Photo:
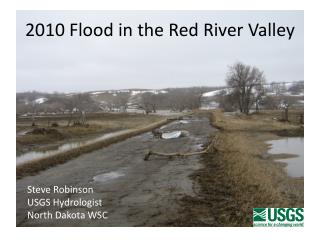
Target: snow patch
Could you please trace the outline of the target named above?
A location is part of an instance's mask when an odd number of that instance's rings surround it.
[[[156,94],[162,93],[163,94],[168,93],[168,91],[162,90],[132,90],[131,93],[132,96],[134,96],[138,94],[141,94],[149,92],[149,93]]]
[[[203,95],[202,93],[202,97],[211,97],[221,94],[224,90],[227,94],[231,92],[231,89],[229,88],[223,88],[225,89],[216,90],[204,93]]]
[[[41,104],[48,101],[48,99],[44,97],[40,98],[39,98],[35,100],[34,99],[34,103],[39,104]]]
[[[99,91],[90,93],[92,95],[98,95],[104,93],[103,91]]]

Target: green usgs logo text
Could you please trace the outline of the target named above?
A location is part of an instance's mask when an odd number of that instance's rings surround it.
[[[253,221],[256,222],[266,222],[264,221],[273,222],[302,222],[304,219],[304,209],[302,208],[254,208],[253,211]]]

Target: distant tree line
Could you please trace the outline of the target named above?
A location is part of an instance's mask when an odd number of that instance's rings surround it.
[[[71,94],[69,95],[57,93],[50,94],[46,93],[36,92],[28,92],[24,93],[17,93],[17,99],[16,110],[17,114],[28,113],[61,113],[74,111],[78,110],[79,111],[94,112],[99,110],[99,104],[91,98],[90,94],[86,93]],[[46,100],[40,104],[35,101],[40,98],[45,98]]]
[[[71,94],[55,93],[51,94],[33,91],[34,92],[17,93],[16,113],[19,115],[27,113],[34,115],[50,113],[69,114],[71,120],[75,115],[79,115],[83,120],[83,113],[89,112],[108,111],[112,112],[114,111],[125,112],[129,107],[137,109],[141,109],[147,114],[156,112],[160,110],[182,111],[200,109],[203,103],[217,102],[221,108],[227,111],[239,111],[248,115],[251,110],[259,111],[261,107],[268,109],[288,108],[295,103],[300,95],[304,90],[304,86],[303,81],[294,83],[288,88],[285,83],[273,82],[270,84],[266,84],[266,79],[263,71],[256,67],[244,64],[240,62],[237,62],[229,67],[226,76],[226,87],[204,87],[172,88],[164,89],[161,91],[154,91],[142,90],[137,94],[133,94],[129,91],[123,91],[105,92],[101,94],[87,93],[79,93]],[[214,90],[220,90],[212,97],[203,97],[204,93],[209,92]],[[46,99],[38,103],[39,98]],[[303,93],[300,98],[303,100]],[[292,94],[285,94],[288,92]]]
[[[199,109],[201,106],[202,98],[202,94],[208,90],[208,88],[200,87],[193,87],[189,88],[181,88],[167,89],[167,93],[157,93],[157,94],[150,92],[146,92],[142,94],[139,107],[144,110],[147,114],[151,112],[155,112],[160,109],[168,109],[172,111],[177,111],[181,112],[187,110],[192,110]]]

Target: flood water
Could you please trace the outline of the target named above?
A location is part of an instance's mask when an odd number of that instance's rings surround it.
[[[268,153],[273,154],[293,154],[297,156],[295,157],[276,160],[278,162],[282,162],[287,164],[286,168],[287,172],[290,177],[303,177],[304,175],[304,138],[302,137],[291,137],[289,138],[282,139],[270,141],[266,142],[270,144],[272,144],[271,148],[268,152]]]
[[[204,114],[199,116],[195,114],[188,124],[175,124],[165,129],[165,131],[187,131],[191,134],[187,137],[166,140],[153,137],[151,132],[141,134],[89,153],[79,156],[65,164],[61,164],[33,176],[26,177],[17,180],[16,189],[16,225],[25,227],[56,226],[62,227],[73,226],[83,227],[94,226],[108,227],[155,226],[161,226],[165,223],[184,217],[180,211],[182,207],[180,203],[181,196],[197,197],[199,188],[189,176],[203,167],[201,155],[195,155],[183,158],[170,159],[164,156],[151,156],[149,161],[144,161],[145,153],[151,151],[168,153],[177,152],[187,152],[194,151],[193,146],[207,143],[209,138],[218,132],[210,124],[209,119]],[[102,219],[89,220],[73,219],[69,221],[54,218],[46,220],[26,218],[26,212],[40,212],[48,211],[53,212],[58,210],[64,213],[82,212],[86,214],[87,209],[76,206],[69,206],[59,207],[50,205],[44,208],[36,206],[27,206],[27,200],[30,196],[25,192],[29,185],[38,185],[45,186],[62,185],[80,187],[93,187],[95,191],[89,197],[64,194],[59,196],[61,201],[83,197],[87,200],[93,199],[102,199],[104,204],[91,209],[94,211],[108,211],[108,220]],[[52,199],[58,197],[52,193],[48,198]]]
[[[131,130],[122,130],[120,131],[104,134],[98,137],[90,139],[78,141],[76,142],[67,143],[60,145],[57,149],[44,151],[32,151],[21,155],[16,157],[16,165],[18,165],[27,162],[51,156],[74,149],[84,146],[88,145],[101,141],[105,140],[109,138],[117,136],[127,132]]]

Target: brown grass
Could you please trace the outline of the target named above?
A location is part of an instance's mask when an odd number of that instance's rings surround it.
[[[16,171],[16,175],[17,179],[30,175],[33,175],[41,171],[56,165],[61,164],[69,160],[77,157],[83,154],[91,152],[118,142],[126,139],[140,134],[151,130],[167,123],[169,121],[166,119],[148,125],[144,127],[138,129],[134,129],[129,132],[123,134],[118,136],[116,136],[106,140],[88,145],[75,149],[68,151],[49,157],[30,162],[17,166]]]
[[[54,128],[61,134],[28,134],[20,136],[17,136],[16,140],[17,144],[17,152],[22,152],[33,150],[48,144],[52,144],[61,143],[61,141],[66,139],[71,140],[76,140],[77,138],[88,137],[99,134],[112,132],[114,131],[126,129],[136,129],[153,123],[154,122],[164,119],[164,117],[150,115],[148,116],[140,114],[128,114],[122,113],[116,114],[92,114],[88,116],[87,126],[67,126],[67,117],[55,117],[40,119],[36,121],[38,128],[48,128],[48,121],[58,123],[59,126]],[[17,131],[27,130],[31,130],[31,119],[20,119],[17,123]]]
[[[266,111],[254,114],[249,115],[241,114],[228,115],[224,115],[222,111],[216,110],[213,114],[212,120],[215,127],[225,130],[230,131],[234,131],[238,130],[240,131],[267,132],[289,130],[296,131],[297,129],[301,129],[301,125],[298,122],[298,116],[300,112],[295,112],[290,114],[292,121],[286,122],[280,121],[281,117],[280,118],[281,112],[279,111]]]
[[[288,177],[284,171],[283,166],[269,159],[263,158],[269,146],[264,141],[280,137],[273,133],[285,131],[291,132],[302,127],[295,123],[287,123],[271,120],[274,116],[272,112],[264,113],[252,116],[234,115],[226,116],[220,111],[215,111],[212,116],[212,124],[220,129],[217,134],[215,143],[211,154],[203,154],[202,159],[204,167],[192,175],[192,177],[200,187],[199,193],[197,197],[186,196],[182,199],[181,204],[182,208],[180,217],[164,225],[185,226],[252,226],[252,208],[257,207],[303,207],[303,179],[292,179]]]

